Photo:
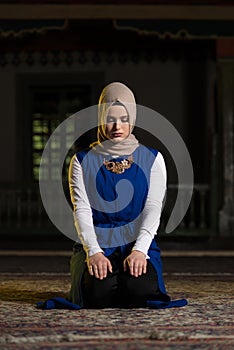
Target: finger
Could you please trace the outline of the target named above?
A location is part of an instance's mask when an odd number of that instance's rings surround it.
[[[138,276],[141,276],[143,271],[143,267],[144,266],[140,265],[138,267]]]
[[[107,265],[104,265],[102,268],[102,274],[103,278],[106,278],[107,276]]]
[[[99,276],[100,279],[102,279],[106,277],[107,275],[107,269],[108,263],[107,259],[103,261],[98,264]]]
[[[138,277],[140,269],[139,271],[139,265],[135,264],[134,267],[134,276],[137,277]]]
[[[143,273],[146,274],[147,270],[147,261],[145,261],[143,268]]]
[[[144,265],[143,264],[139,264],[138,267],[137,271],[136,269],[137,273],[136,272],[137,276],[136,277],[143,275],[141,274],[144,273]]]
[[[102,268],[98,268],[99,279],[102,280],[104,276],[103,277],[103,272]]]
[[[113,270],[112,271],[112,266],[110,261],[108,258],[107,265],[107,269],[108,269],[111,274]]]
[[[134,264],[135,263],[131,262],[128,261],[130,273],[131,275],[135,275],[134,272]]]
[[[92,266],[90,264],[88,270],[90,274],[91,275],[93,276],[94,275]]]
[[[98,267],[96,266],[93,267],[94,272],[94,276],[97,278],[99,278],[99,274]]]
[[[123,266],[125,272],[127,269],[127,260],[125,259],[123,263]]]
[[[99,266],[99,278],[101,279],[106,278],[107,274],[107,266],[105,265],[101,266]]]

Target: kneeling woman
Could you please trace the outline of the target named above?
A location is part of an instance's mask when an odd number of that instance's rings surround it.
[[[160,252],[154,238],[160,222],[161,211],[166,188],[166,170],[163,156],[156,150],[142,146],[132,133],[136,119],[136,105],[134,96],[131,90],[122,83],[115,82],[106,86],[100,96],[98,110],[99,125],[98,130],[98,141],[91,145],[89,149],[76,153],[72,158],[69,171],[69,183],[74,212],[75,223],[79,240],[75,243],[71,263],[71,274],[72,282],[69,300],[73,303],[86,308],[129,307],[143,307],[150,306],[152,302],[159,302],[166,307],[173,306],[165,290],[162,274]]]

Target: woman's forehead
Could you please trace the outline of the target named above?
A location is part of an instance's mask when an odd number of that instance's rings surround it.
[[[126,116],[128,115],[127,111],[124,106],[120,105],[114,105],[110,107],[108,111],[108,116],[119,117]]]

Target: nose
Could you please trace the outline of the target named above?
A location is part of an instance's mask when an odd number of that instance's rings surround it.
[[[115,124],[114,125],[115,130],[116,129],[120,129],[121,125],[121,120],[116,120]]]

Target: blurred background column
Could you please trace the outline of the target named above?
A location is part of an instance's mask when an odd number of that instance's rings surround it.
[[[218,91],[219,115],[221,147],[223,156],[220,160],[221,173],[222,191],[220,195],[219,227],[220,231],[220,236],[234,236],[234,39],[219,39],[217,42],[218,70]]]

